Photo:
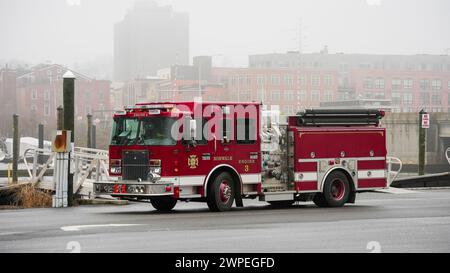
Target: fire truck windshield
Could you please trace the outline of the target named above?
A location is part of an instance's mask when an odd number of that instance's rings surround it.
[[[130,118],[118,118],[114,120],[111,143],[113,145],[138,145],[161,146],[176,145],[176,140],[172,138],[171,133],[172,127],[176,121],[176,118],[160,117],[151,117],[142,119]]]

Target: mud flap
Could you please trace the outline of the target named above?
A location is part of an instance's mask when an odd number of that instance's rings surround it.
[[[351,191],[348,198],[347,203],[355,203],[356,196],[356,192],[355,191]]]
[[[243,207],[242,195],[240,193],[235,199],[236,207]]]

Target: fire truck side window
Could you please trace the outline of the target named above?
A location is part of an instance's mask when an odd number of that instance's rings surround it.
[[[236,122],[236,143],[239,144],[254,144],[256,141],[256,131],[255,120],[253,119],[246,118],[244,119],[237,119]]]
[[[139,123],[137,119],[133,118],[118,118],[114,120],[114,122],[112,132],[111,144],[116,145],[128,145],[132,143],[136,138],[138,129],[138,125]]]

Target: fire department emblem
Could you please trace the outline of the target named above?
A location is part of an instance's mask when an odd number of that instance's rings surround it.
[[[193,169],[197,168],[198,164],[198,159],[196,155],[190,155],[188,159],[188,166],[192,169]]]

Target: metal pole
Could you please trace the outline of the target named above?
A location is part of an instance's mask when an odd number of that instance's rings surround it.
[[[87,116],[87,146],[88,148],[92,148],[92,118],[92,114],[89,113]]]
[[[92,147],[90,147],[96,149],[96,125],[92,125],[92,138],[91,143]]]
[[[70,169],[70,162],[74,147],[75,132],[74,129],[74,104],[75,82],[75,77],[73,73],[68,70],[63,76],[63,91],[64,113],[64,129],[70,131],[71,131],[71,139],[69,156],[68,163],[68,189],[67,187],[68,195],[68,207],[73,206],[73,173]]]
[[[64,110],[62,106],[59,106],[57,109],[57,130],[63,130],[64,128]]]
[[[422,125],[422,115],[426,113],[423,109],[419,112],[419,147],[418,166],[418,175],[424,175],[425,171],[425,154],[426,130]]]
[[[38,127],[38,148],[40,149],[44,149],[44,126],[43,124],[39,124]],[[42,164],[44,163],[44,159],[42,154],[40,151],[38,158],[38,164]]]
[[[19,128],[19,120],[18,122],[19,115],[15,114],[13,116],[13,164],[12,179],[13,183],[17,183],[18,181],[18,169],[19,151],[20,147]]]

